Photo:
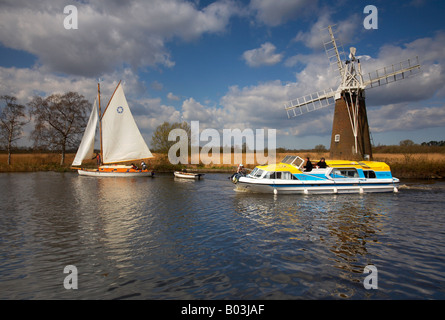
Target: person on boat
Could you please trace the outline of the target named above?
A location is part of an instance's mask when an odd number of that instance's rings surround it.
[[[325,163],[325,158],[321,158],[319,162],[318,161],[316,165],[317,167],[318,168],[326,168],[327,166],[326,161]]]
[[[305,171],[308,172],[312,171],[313,167],[312,162],[311,162],[309,157],[307,157],[306,160],[306,165],[304,167]]]
[[[131,165],[132,169],[137,170],[138,170],[138,168],[133,162]]]
[[[92,159],[92,160],[96,159],[97,165],[100,166],[101,164],[101,158],[100,153],[96,153],[96,154]]]
[[[237,173],[244,175],[245,175],[245,169],[243,165],[244,164],[241,164],[238,166]]]
[[[146,170],[147,168],[146,164],[143,160],[141,163],[141,166],[142,170]]]

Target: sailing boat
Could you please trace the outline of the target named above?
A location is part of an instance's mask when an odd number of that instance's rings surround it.
[[[98,83],[98,109],[96,102],[93,105],[89,120],[71,168],[78,170],[79,175],[96,176],[117,177],[153,176],[153,171],[145,169],[135,169],[131,166],[123,165],[117,165],[117,163],[133,161],[139,161],[153,157],[140,132],[135,122],[127,102],[121,83],[119,82],[107,106],[102,114],[100,104],[100,87]],[[94,151],[95,135],[98,121],[100,130],[100,154],[102,162],[97,169],[93,169],[79,168],[85,159],[92,159],[94,156]]]

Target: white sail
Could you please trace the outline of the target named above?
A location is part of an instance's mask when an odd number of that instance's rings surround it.
[[[98,119],[98,115],[96,101],[95,101],[90,115],[88,123],[74,160],[71,166],[80,166],[83,160],[92,158],[94,154],[94,149],[95,137]]]
[[[112,163],[150,158],[153,157],[140,132],[134,120],[123,91],[121,84],[119,84],[114,93],[102,117],[102,135],[103,163]]]

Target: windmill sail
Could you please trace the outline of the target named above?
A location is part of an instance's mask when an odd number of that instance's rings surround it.
[[[323,44],[331,67],[335,67],[338,71],[341,78],[344,71],[343,59],[344,61],[346,56],[340,41],[340,40],[335,37],[335,35],[339,30],[334,30],[335,25],[327,28],[329,36],[329,39],[324,39]]]
[[[287,112],[289,118],[294,117],[313,111],[329,106],[335,103],[335,98],[336,92],[331,89],[321,91],[311,94],[292,100],[285,104],[285,109]]]
[[[90,115],[89,120],[79,147],[74,160],[71,166],[80,166],[83,160],[92,158],[94,154],[94,149],[95,137],[98,119],[98,114],[96,101],[95,101]]]
[[[379,69],[372,73],[367,73],[368,80],[363,83],[371,88],[394,82],[418,74],[420,71],[419,57],[415,57],[414,59],[410,59],[402,61],[396,64]]]
[[[153,157],[140,132],[135,122],[129,107],[121,84],[119,83],[108,105],[101,118],[102,124],[102,133],[103,163],[106,164],[143,159],[149,158]]]

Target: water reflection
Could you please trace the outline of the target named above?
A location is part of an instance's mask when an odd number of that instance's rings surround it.
[[[375,250],[380,237],[385,235],[385,227],[388,220],[388,212],[393,206],[394,195],[357,195],[347,196],[327,195],[323,196],[297,195],[282,195],[277,198],[272,195],[252,195],[238,194],[234,199],[234,209],[244,218],[262,228],[260,240],[265,243],[275,242],[282,253],[282,259],[293,262],[305,263],[305,267],[312,266],[316,271],[319,265],[329,266],[333,270],[331,276],[320,270],[320,276],[324,281],[324,290],[329,287],[328,282],[333,281],[331,290],[340,297],[350,297],[357,293],[351,287],[350,282],[359,283],[362,279],[363,270],[366,265],[374,264]],[[295,263],[290,263],[286,268],[284,263],[279,274],[289,276],[296,267]],[[314,283],[303,281],[309,291],[318,280],[312,279]],[[308,275],[304,273],[295,275],[307,279]],[[340,278],[346,280],[347,284],[342,286]],[[300,287],[302,282],[297,281]]]
[[[94,292],[98,287],[104,289],[103,296],[113,296],[118,292],[124,296],[139,296],[138,292],[128,292],[115,289],[130,287],[135,280],[132,274],[142,266],[134,262],[143,260],[147,248],[157,245],[150,243],[155,232],[151,227],[152,223],[150,211],[154,197],[152,178],[104,178],[78,177],[72,180],[72,187],[78,203],[78,214],[82,218],[80,226],[82,230],[82,241],[88,249],[84,251],[89,253],[88,260],[81,259],[79,263],[87,263],[85,267],[90,276],[91,291]],[[140,238],[143,233],[145,238]]]

